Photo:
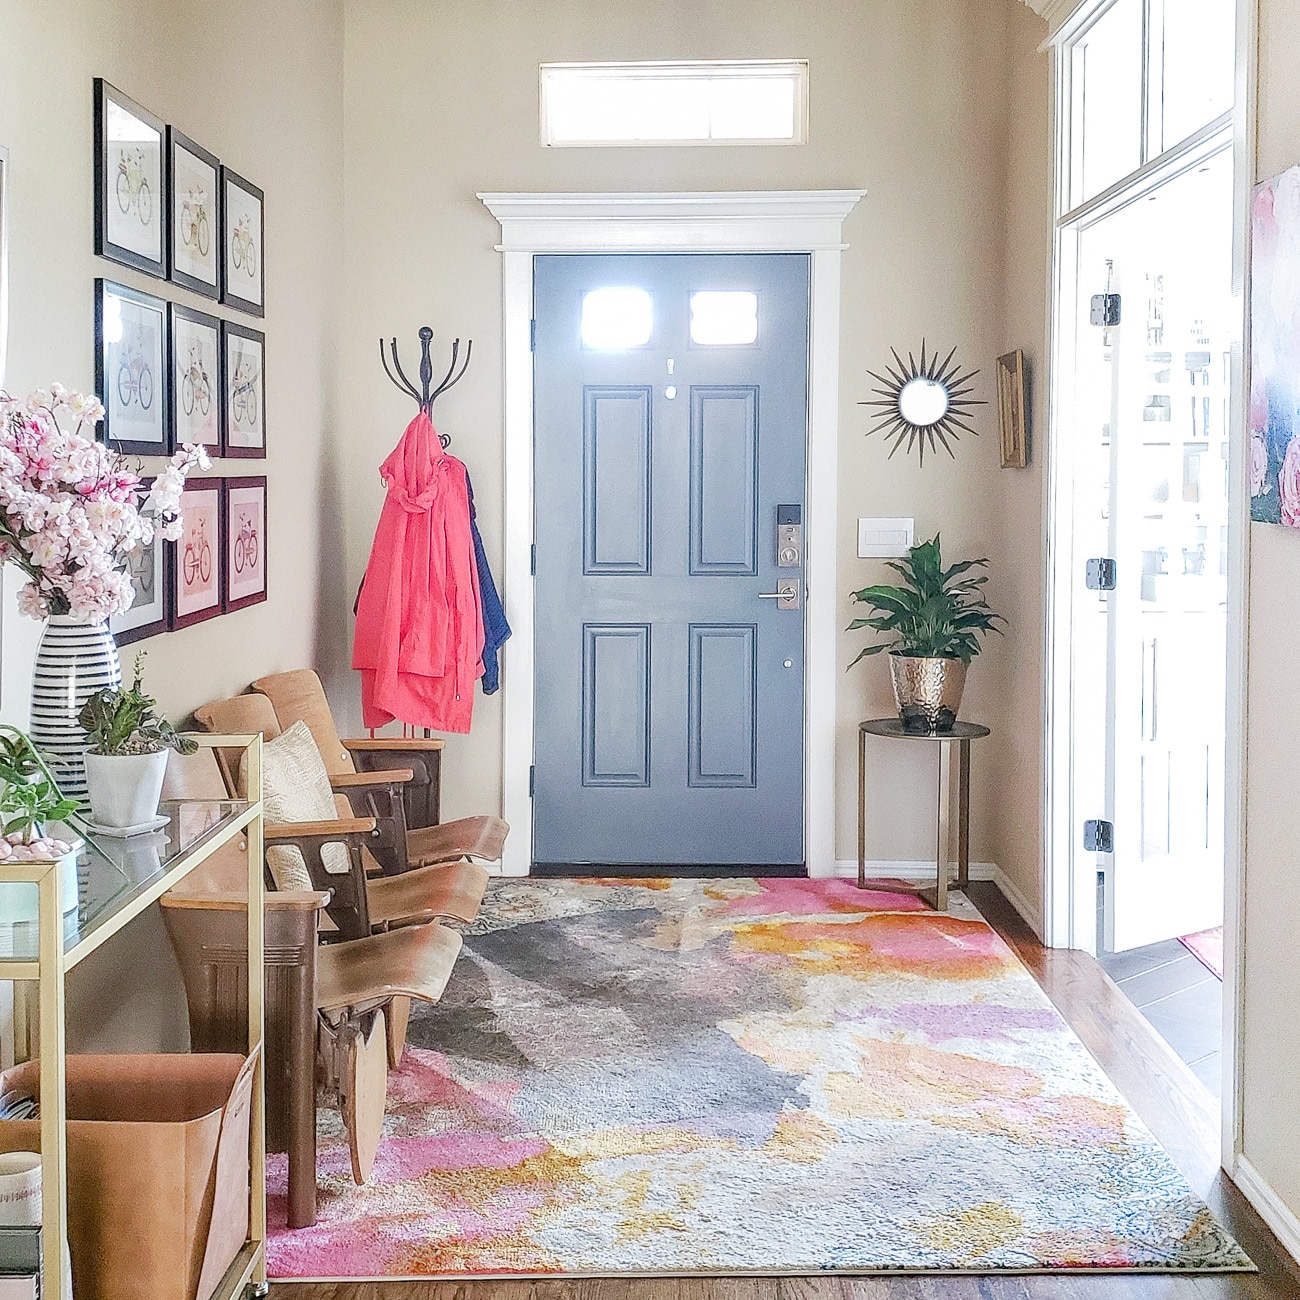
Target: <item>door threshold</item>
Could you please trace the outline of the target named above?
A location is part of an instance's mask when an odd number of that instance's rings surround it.
[[[619,864],[597,863],[533,863],[529,875],[541,877],[578,878],[590,877],[665,878],[808,878],[806,864]]]

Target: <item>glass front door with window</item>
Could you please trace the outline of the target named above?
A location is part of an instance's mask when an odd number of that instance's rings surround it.
[[[1076,416],[1075,538],[1084,560],[1076,604],[1076,669],[1083,698],[1104,698],[1106,707],[1080,713],[1078,733],[1095,759],[1078,768],[1079,807],[1110,826],[1111,851],[1103,852],[1104,948],[1115,952],[1214,927],[1222,922],[1229,413],[1232,350],[1231,285],[1232,159],[1224,149],[1141,198],[1078,229]]]
[[[1114,952],[1193,934],[1222,923],[1230,421],[1234,355],[1232,114],[1234,4],[1226,0],[1111,0],[1060,48],[1057,67],[1063,113],[1058,211],[1054,470],[1055,621],[1069,639],[1053,713],[1068,721],[1066,757],[1056,769],[1064,798],[1054,803],[1069,831],[1068,861],[1057,864],[1069,881],[1071,942]],[[1102,874],[1100,918],[1090,881]]]

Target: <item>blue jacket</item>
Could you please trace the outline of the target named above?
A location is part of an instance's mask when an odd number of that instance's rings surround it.
[[[498,654],[501,647],[511,634],[488,562],[477,524],[472,485],[467,478],[472,536],[475,552],[485,638],[483,652],[484,673],[480,681],[485,695],[496,693],[500,684]]]

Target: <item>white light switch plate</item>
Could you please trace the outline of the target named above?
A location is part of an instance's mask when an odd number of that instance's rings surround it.
[[[860,558],[902,558],[914,544],[915,522],[914,518],[858,518],[858,544],[857,553]]]

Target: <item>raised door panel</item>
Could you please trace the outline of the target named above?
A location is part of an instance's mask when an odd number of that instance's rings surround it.
[[[589,625],[584,625],[582,723],[583,785],[590,787],[648,786],[650,770],[650,629],[648,625]]]
[[[628,575],[649,574],[651,566],[651,390],[647,387],[590,387],[584,392],[584,572],[589,575]]]
[[[748,386],[696,386],[691,389],[690,546],[690,571],[693,576],[744,576],[758,573],[757,515],[758,389]]]
[[[757,723],[757,627],[753,624],[725,626],[693,624],[689,630],[689,694],[688,785],[699,788],[747,788],[756,785]]]

